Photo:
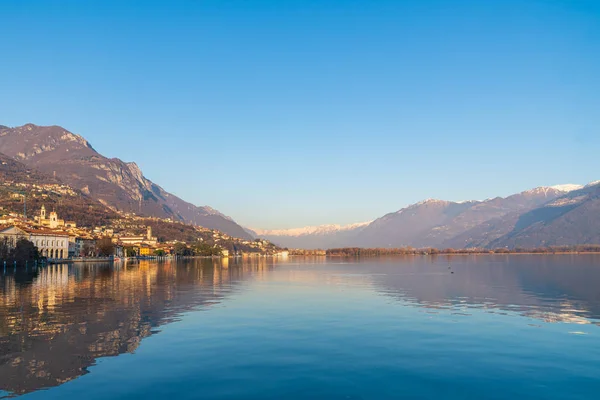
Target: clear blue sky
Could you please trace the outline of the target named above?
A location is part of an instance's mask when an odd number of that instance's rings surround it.
[[[478,199],[508,194],[541,185],[580,183],[600,179],[600,0],[439,0],[373,0],[255,1],[251,0],[159,1],[36,1],[4,0],[0,2],[0,124],[15,126],[30,122],[42,125],[60,125],[85,137],[104,155],[138,163],[147,177],[194,204],[213,206],[245,225],[258,228],[282,228],[328,223],[349,223],[372,219],[428,197],[453,200]]]

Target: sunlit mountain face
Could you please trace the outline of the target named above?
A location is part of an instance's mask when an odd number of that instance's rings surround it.
[[[12,128],[0,126],[0,152],[30,167],[59,179],[113,210],[147,216],[171,219],[212,229],[217,229],[234,237],[250,238],[249,234],[229,217],[208,206],[196,206],[166,191],[159,185],[146,178],[136,163],[132,161],[126,162],[117,158],[110,158],[98,153],[84,137],[59,126],[39,126],[32,123]]]

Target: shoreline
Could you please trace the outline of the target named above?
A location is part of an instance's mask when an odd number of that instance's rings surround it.
[[[588,252],[504,252],[500,253],[492,252],[476,252],[462,253],[458,252],[454,253],[408,253],[386,254],[350,254],[346,255],[342,254],[297,254],[289,255],[288,258],[307,257],[338,258],[369,258],[392,257],[426,257],[449,256],[509,256],[521,255],[525,256],[532,255],[542,256],[569,255],[600,255],[600,251]],[[163,261],[168,260],[173,261],[189,259],[216,259],[220,260],[227,259],[240,259],[245,260],[259,258],[286,259],[285,258],[271,255],[263,255],[259,257],[222,257],[200,256],[163,257],[157,258],[129,258],[125,259],[99,258],[82,258],[76,259],[54,260],[48,262],[47,264],[75,264],[96,262],[97,263],[111,263],[111,264],[130,261]]]
[[[394,256],[466,256],[473,255],[484,256],[521,255],[600,255],[600,251],[580,252],[570,252],[566,251],[564,252],[468,252],[460,253],[462,252],[450,253],[452,252],[445,253],[441,252],[437,253],[406,253],[384,254],[350,254],[346,255],[342,254],[332,254],[322,255],[322,257],[371,257]],[[308,255],[292,255],[297,256],[310,256]],[[313,257],[318,255],[309,255]]]

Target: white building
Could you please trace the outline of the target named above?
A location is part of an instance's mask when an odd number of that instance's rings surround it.
[[[136,246],[144,244],[152,247],[156,246],[157,242],[157,238],[152,236],[152,228],[148,225],[146,235],[132,236],[122,236],[118,238],[124,246]]]
[[[0,230],[0,238],[9,238],[10,243],[14,246],[19,239],[24,238],[32,242],[38,249],[41,256],[53,259],[59,259],[68,258],[69,252],[69,236],[67,233],[54,231],[43,229],[35,229],[13,226]]]

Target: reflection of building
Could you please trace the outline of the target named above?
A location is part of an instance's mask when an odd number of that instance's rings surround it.
[[[0,231],[0,237],[9,239],[10,245],[14,246],[19,239],[23,238],[32,242],[38,249],[42,256],[54,259],[58,259],[67,258],[69,254],[69,235],[66,233],[43,229],[33,229],[22,227],[13,226]]]
[[[65,222],[64,220],[60,219],[55,211],[50,212],[49,217],[47,217],[46,212],[45,206],[42,205],[39,216],[35,216],[35,221],[44,227],[48,227],[52,229],[55,229],[59,227],[69,227],[76,228],[76,223],[72,221]]]
[[[25,271],[14,274],[0,274],[0,342],[2,361],[0,365],[0,397],[19,395],[43,389],[49,390],[86,374],[99,357],[115,356],[136,350],[144,338],[160,332],[154,328],[173,322],[182,311],[215,305],[233,292],[228,284],[213,286],[213,265],[221,260],[200,259],[191,261],[195,267],[190,269],[188,263],[154,262],[143,261],[125,268],[103,268],[107,264],[95,263],[76,266],[52,265],[30,272],[26,283],[17,281]],[[220,282],[227,282],[231,273],[220,271]],[[240,274],[237,279],[247,276]]]

